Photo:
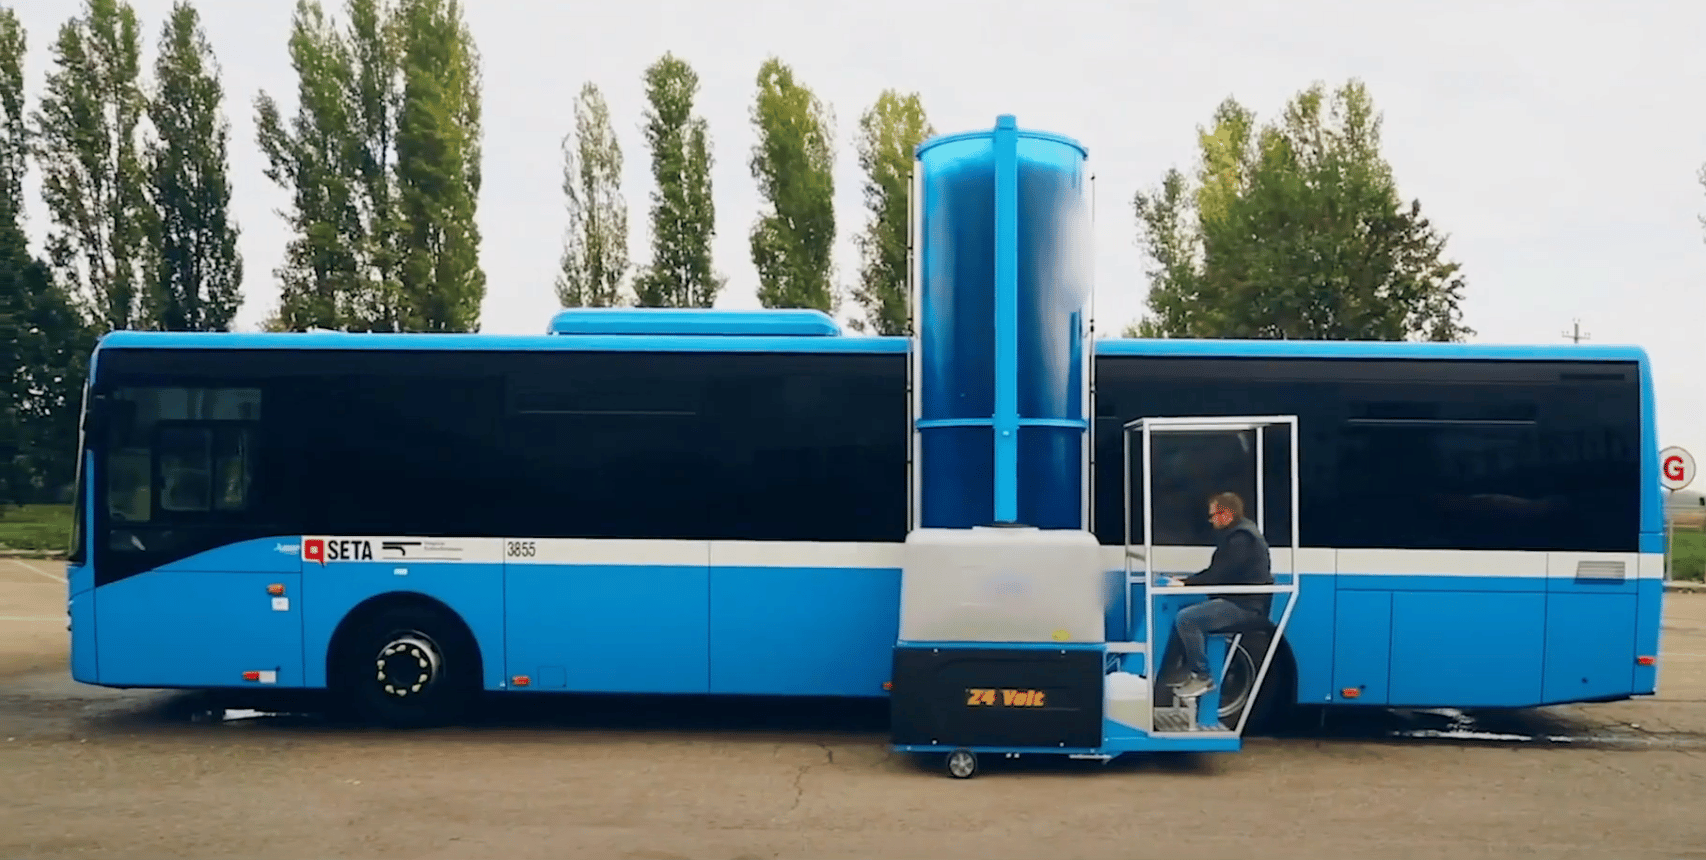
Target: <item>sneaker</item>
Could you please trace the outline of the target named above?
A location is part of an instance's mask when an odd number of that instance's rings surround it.
[[[1213,689],[1214,685],[1213,681],[1206,677],[1194,674],[1174,688],[1175,694],[1182,698],[1195,698]]]

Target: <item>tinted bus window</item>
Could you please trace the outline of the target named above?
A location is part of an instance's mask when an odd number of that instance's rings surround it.
[[[1526,384],[1421,383],[1400,388],[1357,387],[1347,392],[1349,415],[1336,434],[1337,501],[1344,514],[1336,520],[1336,546],[1571,551],[1634,551],[1639,529],[1639,392],[1634,386],[1572,385],[1557,381]]]
[[[519,488],[514,516],[528,523],[526,533],[540,536],[679,539],[861,541],[905,538],[906,450],[904,356],[568,353],[528,356],[527,369],[512,376],[511,406],[505,418],[505,452]]]
[[[904,355],[827,355],[794,357],[782,362],[767,356],[746,357],[720,366],[712,388],[718,438],[716,446],[720,486],[713,509],[713,533],[723,538],[813,541],[904,541],[907,528],[907,400]]]
[[[113,350],[101,358],[103,385],[125,385],[124,379],[237,388],[265,393],[259,429],[240,443],[261,507],[223,520],[270,534],[333,533],[776,540],[903,540],[905,532],[907,442],[905,356],[599,352],[279,351]],[[130,442],[113,456],[124,475],[142,467]],[[206,438],[212,458],[237,443]],[[148,486],[131,476],[120,495]],[[195,441],[173,437],[176,452]],[[196,473],[174,465],[185,480]]]
[[[1144,415],[1296,414],[1300,419],[1300,537],[1304,546],[1401,549],[1434,548],[1573,551],[1633,551],[1638,544],[1640,392],[1634,365],[1524,362],[1117,358],[1098,358],[1097,534],[1104,544],[1123,540],[1120,423]],[[1270,505],[1278,498],[1270,468]],[[1133,520],[1134,540],[1141,540],[1141,522]],[[1158,524],[1158,538],[1173,537]]]
[[[106,435],[96,443],[101,489],[96,495],[98,521],[106,524],[96,550],[106,560],[103,581],[251,536],[256,528],[260,498],[256,479],[258,434],[263,420],[261,389],[250,386],[130,384],[110,391]]]

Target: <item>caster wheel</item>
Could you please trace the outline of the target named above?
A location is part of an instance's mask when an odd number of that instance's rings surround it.
[[[952,751],[946,758],[946,765],[949,775],[957,779],[969,779],[977,772],[977,760],[975,754],[966,749]]]

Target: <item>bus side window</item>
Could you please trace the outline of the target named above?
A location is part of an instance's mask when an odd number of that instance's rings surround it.
[[[154,548],[164,534],[150,538],[134,528],[141,526],[158,526],[185,518],[249,510],[251,503],[253,433],[260,416],[260,391],[252,388],[198,388],[137,386],[114,391],[115,416],[107,428],[105,451],[106,508],[115,532],[107,543],[115,549]]]
[[[148,435],[152,428],[154,410],[142,408],[142,389],[124,389],[113,400],[113,416],[108,425],[105,458],[106,505],[110,518],[116,522],[146,522],[151,519],[152,509],[151,451]]]
[[[188,424],[164,424],[159,427],[153,449],[161,510],[174,513],[207,513],[247,509],[251,474],[249,427],[208,423]]]
[[[210,510],[213,484],[211,448],[212,430],[204,426],[164,426],[158,429],[154,447],[154,460],[158,478],[160,506],[165,512],[205,512]]]

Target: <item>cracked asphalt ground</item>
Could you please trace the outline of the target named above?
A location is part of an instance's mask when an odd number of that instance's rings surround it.
[[[62,565],[0,559],[0,850],[0,857],[385,858],[942,858],[1453,858],[1706,858],[1706,595],[1668,594],[1660,695],[1655,700],[1553,709],[1511,716],[1422,713],[1342,717],[1301,737],[1252,740],[1241,755],[1160,757],[1108,764],[1029,760],[960,782],[885,751],[881,707],[622,699],[560,700],[502,706],[467,728],[398,734],[336,727],[303,716],[192,722],[193,697],[82,688],[67,678]]]

